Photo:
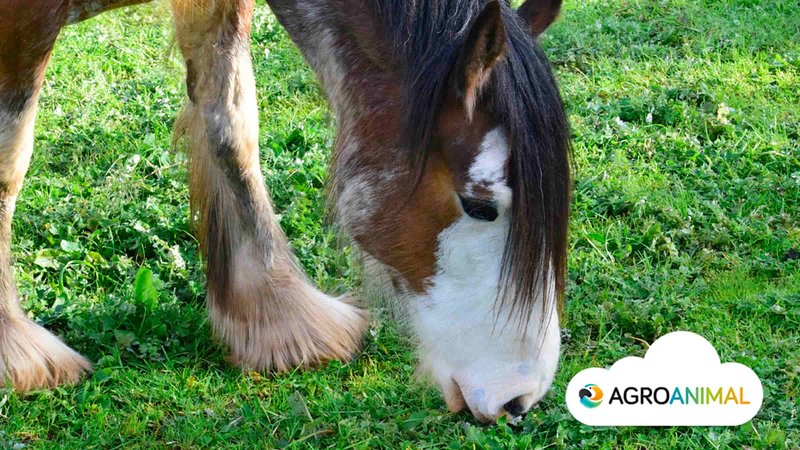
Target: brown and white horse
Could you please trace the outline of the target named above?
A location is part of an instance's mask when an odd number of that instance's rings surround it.
[[[331,198],[339,223],[401,301],[418,342],[421,365],[441,389],[451,410],[467,408],[481,421],[522,414],[544,395],[552,383],[559,356],[558,302],[563,294],[570,191],[568,126],[555,81],[535,38],[557,17],[561,0],[529,0],[516,12],[503,0],[268,0],[269,5],[320,79],[337,119],[338,132],[333,156]],[[177,41],[186,63],[188,103],[175,128],[186,143],[190,159],[190,199],[198,237],[207,267],[207,299],[213,330],[229,347],[231,360],[241,367],[270,371],[315,366],[332,359],[348,360],[357,352],[368,318],[349,298],[332,298],[317,290],[300,269],[275,216],[259,165],[257,111],[249,42],[254,0],[172,0]],[[76,382],[91,364],[25,315],[19,307],[11,266],[11,225],[15,202],[31,157],[34,119],[48,57],[61,28],[102,12],[148,0],[3,0],[0,4],[0,383],[21,391]]]

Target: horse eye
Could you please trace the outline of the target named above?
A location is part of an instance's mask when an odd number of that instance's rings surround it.
[[[498,211],[494,202],[482,199],[472,198],[466,198],[459,195],[459,198],[463,209],[467,215],[477,220],[486,221],[494,221],[498,216]]]

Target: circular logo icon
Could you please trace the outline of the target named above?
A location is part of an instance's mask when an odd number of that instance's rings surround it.
[[[598,406],[602,403],[603,393],[601,389],[597,385],[593,384],[588,384],[579,391],[580,401],[582,405],[588,408],[594,408]]]

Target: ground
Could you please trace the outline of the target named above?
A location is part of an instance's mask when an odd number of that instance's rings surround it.
[[[541,40],[556,69],[573,127],[576,183],[570,237],[568,302],[564,312],[564,351],[554,388],[520,425],[479,426],[466,414],[449,414],[436,390],[413,381],[415,360],[408,339],[378,313],[362,354],[350,364],[334,363],[321,370],[270,377],[242,372],[224,363],[222,349],[212,340],[203,306],[204,289],[196,242],[190,230],[183,156],[170,148],[170,126],[184,98],[182,68],[170,47],[169,15],[163,4],[119,11],[65,30],[55,50],[41,102],[35,154],[15,217],[16,275],[25,307],[37,319],[95,362],[96,372],[80,385],[23,395],[0,389],[0,448],[271,448],[275,447],[420,448],[800,448],[798,397],[800,368],[800,11],[795,0],[568,1],[560,21]],[[265,5],[259,5],[252,39],[261,118],[261,162],[284,228],[308,273],[330,293],[358,288],[358,272],[348,249],[324,223],[323,195],[334,126],[317,82]],[[765,406],[752,422],[737,428],[589,428],[572,420],[564,403],[564,391],[571,376],[589,366],[607,366],[625,355],[642,356],[653,339],[672,330],[691,330],[707,337],[725,360],[746,363],[764,380]]]

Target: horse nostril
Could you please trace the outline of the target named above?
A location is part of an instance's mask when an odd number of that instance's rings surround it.
[[[520,397],[517,397],[504,404],[504,409],[510,416],[515,417],[521,416],[525,411]]]
[[[522,400],[522,396],[517,397],[506,403],[503,406],[505,410],[509,415],[513,417],[517,417],[523,415],[525,411]]]

